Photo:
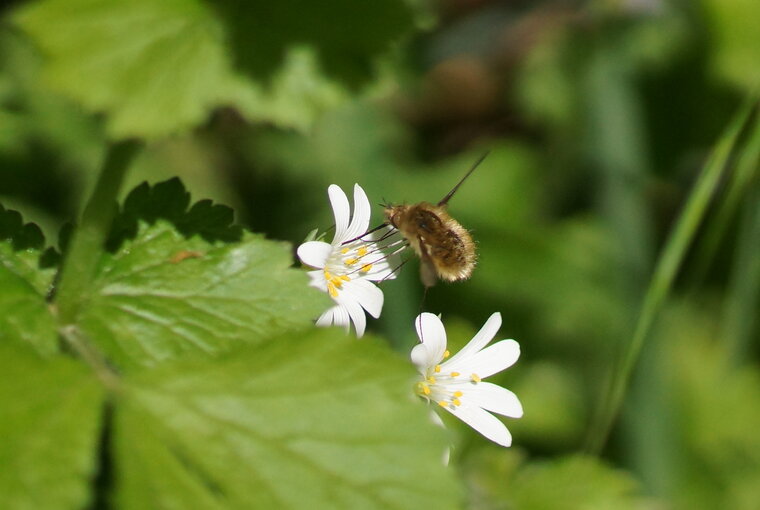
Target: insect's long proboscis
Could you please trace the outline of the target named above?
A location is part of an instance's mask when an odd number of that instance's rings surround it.
[[[446,205],[447,203],[456,192],[458,189],[464,182],[477,168],[485,159],[489,155],[490,151],[489,149],[476,161],[462,178],[443,199],[439,201],[437,205],[442,206]]]

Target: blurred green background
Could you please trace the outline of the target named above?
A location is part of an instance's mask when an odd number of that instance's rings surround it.
[[[582,455],[584,440],[618,355],[630,341],[657,258],[711,150],[760,78],[760,5],[754,0],[410,1],[415,23],[374,63],[372,81],[351,89],[321,73],[309,40],[288,48],[289,74],[269,82],[270,95],[215,108],[195,127],[153,137],[128,178],[123,194],[145,179],[153,183],[179,175],[195,198],[210,198],[234,207],[240,224],[296,245],[315,227],[325,229],[333,222],[325,190],[329,184],[362,185],[374,204],[439,200],[486,149],[491,154],[450,203],[450,213],[474,233],[480,261],[470,281],[430,289],[423,308],[442,314],[453,344],[464,344],[494,310],[505,317],[500,336],[518,339],[524,352],[518,365],[495,379],[517,393],[525,407],[525,418],[507,423],[515,438],[512,449],[497,448],[456,422],[446,422],[458,431],[452,462],[468,486],[468,506],[483,509],[598,508],[760,509],[760,372],[758,368],[760,201],[757,172],[758,124],[753,116],[709,205],[707,216],[678,271],[675,285],[644,344],[619,420],[601,457]],[[4,10],[0,38],[0,201],[41,226],[53,244],[62,225],[76,216],[93,183],[108,139],[130,131],[111,123],[97,99],[99,71],[57,79],[47,66],[52,42],[39,34],[40,23],[22,12],[32,4],[21,2]],[[412,324],[423,298],[415,261],[408,263],[397,280],[383,283],[386,300],[382,318],[369,325],[405,355],[415,341]],[[372,223],[381,222],[381,207],[376,207]]]

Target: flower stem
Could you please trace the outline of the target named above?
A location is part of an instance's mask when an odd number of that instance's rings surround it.
[[[612,374],[612,382],[606,386],[603,400],[586,442],[586,452],[599,453],[605,444],[611,428],[622,404],[633,369],[639,357],[643,345],[660,308],[668,295],[678,270],[702,220],[723,173],[738,138],[756,103],[754,99],[742,108],[719,141],[702,171],[660,256],[644,298],[640,314],[632,338],[626,346]]]
[[[143,144],[136,140],[126,140],[114,143],[109,147],[104,163],[93,192],[83,212],[78,226],[74,232],[67,252],[54,299],[57,306],[60,325],[65,326],[75,323],[82,303],[86,300],[90,285],[95,275],[98,261],[101,255],[115,211],[116,200],[127,170]]]

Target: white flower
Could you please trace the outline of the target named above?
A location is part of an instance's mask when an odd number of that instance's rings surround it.
[[[354,184],[354,214],[350,219],[350,208],[347,196],[338,185],[329,185],[328,192],[335,220],[335,233],[332,242],[312,241],[301,244],[296,252],[304,264],[319,269],[308,273],[311,279],[310,285],[328,293],[336,304],[321,315],[315,323],[319,326],[339,325],[348,329],[353,321],[358,338],[363,335],[366,324],[365,311],[375,318],[379,318],[384,300],[382,291],[372,282],[395,278],[388,251],[393,245],[374,241],[379,237],[372,234],[362,236],[368,229],[371,211],[369,201],[361,186]]]
[[[505,425],[491,413],[516,418],[523,416],[522,405],[514,393],[500,386],[482,380],[513,365],[519,357],[520,351],[519,344],[513,340],[502,340],[486,348],[501,325],[501,316],[498,312],[491,315],[482,328],[465,347],[451,358],[447,348],[446,332],[440,319],[431,313],[422,313],[415,321],[418,336],[422,343],[415,346],[410,355],[423,378],[416,386],[417,393],[427,399],[435,402],[487,438],[503,446],[511,446],[512,437]]]

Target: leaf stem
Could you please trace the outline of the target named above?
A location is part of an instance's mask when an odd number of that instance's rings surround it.
[[[63,266],[55,297],[60,323],[64,326],[74,323],[79,313],[82,304],[86,298],[90,284],[95,275],[98,260],[101,254],[116,208],[116,200],[127,170],[142,146],[142,142],[135,140],[126,140],[113,143],[109,148],[100,174],[92,194],[82,214],[78,227],[74,232]]]
[[[719,141],[702,171],[660,256],[643,300],[639,317],[632,338],[626,346],[612,374],[612,382],[605,387],[606,392],[595,421],[590,429],[585,448],[589,453],[599,453],[606,442],[608,435],[622,404],[633,369],[638,359],[643,345],[659,310],[670,290],[679,268],[710,203],[711,198],[717,187],[739,135],[755,105],[755,99],[742,108]]]

